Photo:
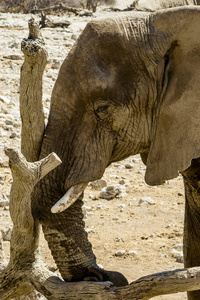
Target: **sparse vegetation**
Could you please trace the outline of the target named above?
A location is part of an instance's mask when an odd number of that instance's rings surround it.
[[[100,4],[113,5],[115,4],[115,0],[61,0],[63,1],[55,0],[3,0],[0,6],[0,10],[1,10],[5,12],[12,12],[17,13],[19,12],[24,13],[28,13],[35,10],[52,6],[57,5],[61,3],[70,7],[82,7],[83,9],[87,9],[91,10],[96,11],[97,6],[102,5]]]

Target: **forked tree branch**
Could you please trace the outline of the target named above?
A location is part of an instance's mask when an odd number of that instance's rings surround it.
[[[10,195],[10,213],[13,223],[13,227],[10,244],[10,260],[7,266],[0,274],[0,300],[11,299],[17,296],[23,295],[33,289],[34,285],[33,286],[34,279],[37,283],[39,277],[43,281],[54,274],[49,271],[41,263],[38,249],[40,228],[39,224],[35,222],[31,213],[31,194],[36,183],[49,172],[60,164],[61,162],[57,155],[53,153],[41,160],[34,163],[28,163],[24,156],[17,150],[6,148],[5,153],[9,158],[9,162],[13,178],[13,182]],[[37,266],[38,270],[34,270],[36,264]],[[38,265],[38,260],[41,266],[40,268]]]

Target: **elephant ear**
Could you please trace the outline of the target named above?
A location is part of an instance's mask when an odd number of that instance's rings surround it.
[[[167,31],[167,23],[173,30],[171,44],[171,49],[167,55],[167,66],[165,70],[163,87],[165,86],[162,97],[157,101],[161,101],[160,109],[157,120],[150,149],[147,160],[147,168],[145,178],[146,182],[151,185],[163,184],[166,180],[171,179],[177,176],[179,171],[182,171],[189,167],[192,159],[200,157],[200,10],[197,8],[175,10],[161,13],[162,18],[156,15],[152,23],[156,31],[162,31],[165,35]]]

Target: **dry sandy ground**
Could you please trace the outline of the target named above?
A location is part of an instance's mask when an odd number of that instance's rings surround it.
[[[172,253],[175,245],[182,243],[183,222],[184,214],[184,193],[181,176],[158,187],[151,187],[145,184],[144,179],[145,168],[138,155],[111,166],[106,170],[104,178],[109,186],[119,184],[126,188],[126,196],[108,200],[99,198],[100,188],[88,187],[85,193],[85,218],[87,231],[99,264],[105,268],[120,271],[131,281],[147,274],[184,267],[183,264],[178,262]],[[27,36],[27,21],[31,16],[0,14],[0,96],[7,97],[0,100],[0,142],[0,186],[2,194],[9,198],[9,191],[11,183],[11,178],[7,160],[3,152],[4,145],[11,146],[19,146],[20,140],[20,124],[18,98],[19,94],[19,71],[23,60],[23,56],[20,51],[20,41]],[[42,33],[49,51],[49,61],[44,78],[44,102],[46,113],[48,113],[50,94],[61,62],[66,55],[77,36],[81,31],[88,19],[86,18],[78,19],[71,16],[72,25],[67,29],[43,29]],[[7,208],[7,206],[0,209],[0,224],[2,229],[10,226],[11,222]],[[52,260],[45,242],[41,236],[41,250],[44,258],[48,264],[53,264]],[[186,293],[159,297],[153,299],[168,299],[181,300],[186,299]],[[139,204],[140,198],[149,197],[154,200],[154,204]],[[4,241],[6,257],[9,258],[9,241]]]

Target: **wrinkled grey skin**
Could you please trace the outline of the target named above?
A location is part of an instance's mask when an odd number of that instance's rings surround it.
[[[122,274],[101,270],[96,265],[96,260],[86,234],[81,209],[82,203],[81,196],[69,209],[57,214],[52,214],[50,209],[64,194],[71,186],[96,180],[102,177],[106,167],[111,163],[135,154],[140,153],[147,166],[145,181],[152,185],[159,184],[178,175],[178,171],[182,171],[184,177],[186,194],[186,210],[184,243],[185,265],[190,266],[200,265],[200,230],[199,179],[200,135],[199,118],[200,112],[199,93],[200,75],[200,7],[189,7],[164,10],[153,14],[135,12],[113,15],[106,19],[93,21],[88,24],[61,67],[52,95],[50,114],[42,145],[41,158],[53,151],[62,159],[63,163],[43,179],[34,192],[32,204],[33,212],[42,224],[45,236],[60,271],[65,280],[80,280],[87,278],[98,280],[112,280],[117,286],[128,283]],[[190,300],[200,299],[200,292],[188,293]]]
[[[147,11],[152,12],[161,9],[171,8],[173,7],[189,5],[198,5],[200,4],[200,0],[136,0],[133,2],[136,10],[143,11]]]

